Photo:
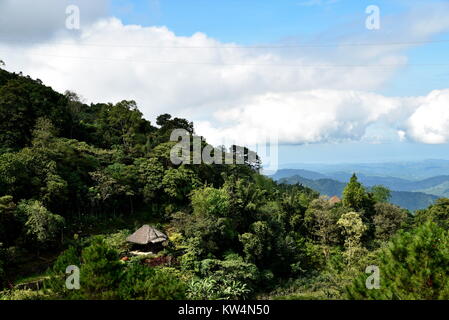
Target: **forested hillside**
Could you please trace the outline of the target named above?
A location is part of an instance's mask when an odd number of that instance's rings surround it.
[[[341,197],[343,193],[346,183],[327,178],[323,178],[315,180],[311,179],[307,179],[301,176],[295,175],[287,178],[283,178],[279,180],[280,183],[295,184],[301,184],[319,192],[323,195],[328,195],[329,197],[336,196]],[[397,191],[391,190],[391,195],[390,202],[394,204],[412,211],[425,208],[432,204],[438,197],[434,195],[428,194],[421,192]],[[371,183],[371,187],[376,186]]]
[[[367,189],[353,176],[343,191],[342,202],[332,201],[309,188],[299,185],[279,184],[258,173],[261,163],[248,161],[240,165],[215,164],[175,165],[170,159],[170,151],[176,143],[168,140],[173,129],[185,129],[191,137],[195,135],[193,123],[167,114],[159,115],[155,124],[144,119],[135,102],[86,104],[73,92],[57,93],[37,80],[0,70],[0,299],[237,299],[258,298],[281,299],[449,299],[449,250],[449,199],[440,199],[432,206],[413,215],[406,210],[389,203],[390,191],[382,187]],[[166,233],[169,239],[157,253],[133,256],[126,238],[143,224],[151,224]],[[365,287],[365,268],[375,264],[382,270],[380,290],[370,290]],[[76,291],[66,287],[66,268],[71,265],[80,267],[81,284]],[[231,147],[226,153],[235,157],[236,147]]]

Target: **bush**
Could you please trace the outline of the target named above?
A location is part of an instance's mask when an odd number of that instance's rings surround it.
[[[144,299],[145,295],[145,284],[147,280],[154,276],[155,272],[154,269],[137,263],[133,263],[125,270],[120,282],[119,291],[119,295],[121,299],[127,300],[140,299]]]
[[[382,251],[379,258],[380,278],[380,289],[367,289],[365,283],[368,275],[363,273],[347,288],[347,297],[351,299],[389,299],[424,300],[449,299],[449,246],[449,232],[432,222],[426,222],[425,224],[409,232],[402,232],[393,238],[386,249]]]
[[[118,254],[123,254],[131,249],[131,245],[130,243],[126,241],[126,239],[130,234],[129,230],[121,230],[117,232],[116,233],[105,236],[105,242],[107,246],[118,251],[120,253]]]
[[[82,289],[87,298],[94,299],[110,299],[116,297],[116,290],[118,286],[122,269],[122,264],[120,263],[117,251],[111,249],[101,240],[96,240],[93,244],[82,251],[82,262],[80,280]]]
[[[186,297],[186,291],[187,289],[186,284],[169,271],[163,268],[161,269],[157,269],[154,275],[149,279],[145,282],[144,287],[145,293],[144,298],[147,300],[184,300]]]
[[[51,212],[45,208],[41,202],[36,200],[30,200],[26,201],[21,201],[17,208],[19,216],[22,216],[25,220],[25,230],[26,236],[30,243],[39,246],[47,246],[56,241],[57,237],[62,231],[64,223],[64,218]]]
[[[28,289],[24,290],[14,290],[0,291],[0,300],[42,300],[46,297],[39,292]]]
[[[186,298],[186,285],[173,273],[171,271],[164,268],[153,268],[139,264],[133,264],[125,270],[120,283],[119,292],[120,298],[126,300],[181,300]]]
[[[198,278],[190,281],[187,291],[187,297],[192,300],[230,300],[245,299],[251,291],[246,284],[239,281],[224,279],[226,278],[219,279],[212,277],[208,277],[201,279]]]
[[[247,284],[249,287],[254,288],[260,278],[260,274],[258,268],[254,264],[245,262],[242,257],[232,254],[225,257],[225,260],[209,259],[202,260],[200,263],[199,272],[199,277],[209,277],[211,276],[217,279],[227,279],[233,281],[238,281]]]

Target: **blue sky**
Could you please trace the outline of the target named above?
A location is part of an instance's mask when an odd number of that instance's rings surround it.
[[[423,0],[388,0],[384,1],[360,0],[286,0],[277,1],[269,0],[195,0],[191,1],[181,0],[112,0],[110,7],[111,14],[120,18],[125,24],[137,24],[145,26],[166,26],[180,36],[190,36],[197,32],[202,32],[220,41],[246,45],[295,43],[330,44],[338,43],[342,37],[357,34],[363,39],[360,43],[381,42],[376,37],[376,32],[363,29],[367,15],[364,10],[370,5],[377,5],[381,11],[381,17],[394,18],[412,10],[418,11],[424,5],[443,3],[445,1]],[[449,67],[419,66],[411,66],[404,70],[390,81],[380,92],[389,95],[423,95],[434,89],[446,88],[449,77]],[[449,41],[441,43],[431,43],[411,48],[406,52],[411,64],[448,64]],[[449,31],[434,35],[431,40],[449,40]],[[409,40],[386,36],[382,42],[392,42]]]
[[[378,5],[381,10],[381,18],[388,17],[393,19],[413,10],[418,10],[423,4],[437,1],[361,1],[291,0],[273,1],[269,0],[221,1],[199,0],[192,1],[178,0],[140,0],[128,1],[114,0],[111,8],[113,15],[120,17],[127,24],[153,25],[166,26],[180,36],[190,36],[196,32],[202,32],[222,42],[232,42],[240,45],[308,43],[338,43],[342,38],[355,34],[364,42],[379,41],[374,31],[362,30],[366,17],[365,8],[372,4]],[[281,147],[281,163],[322,161],[326,162],[365,161],[383,161],[430,158],[449,158],[449,144],[432,145],[419,143],[407,143],[393,142],[377,144],[353,142],[333,144],[292,145]],[[449,42],[431,43],[410,48],[404,52],[413,66],[405,68],[390,78],[377,92],[390,96],[413,96],[424,95],[433,90],[446,88],[449,80],[449,67],[425,66],[415,66],[421,64],[448,64]],[[449,40],[449,32],[434,34],[429,40]],[[389,32],[385,31],[384,42],[407,41],[407,34],[403,40],[388,36]]]

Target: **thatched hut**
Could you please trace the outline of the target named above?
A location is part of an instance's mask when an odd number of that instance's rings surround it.
[[[331,204],[336,204],[341,202],[341,200],[338,196],[334,196],[330,198],[329,201]]]
[[[133,244],[134,249],[141,251],[159,251],[162,247],[162,243],[168,240],[167,235],[153,227],[149,225],[144,225],[136,231],[125,240]]]

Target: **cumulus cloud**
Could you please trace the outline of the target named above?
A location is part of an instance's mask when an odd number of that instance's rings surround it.
[[[369,135],[369,129],[376,126],[380,128],[377,132],[396,131],[398,141],[404,141],[409,140],[429,144],[441,144],[449,142],[449,89],[433,91],[426,96],[420,97],[386,97],[375,93],[345,90],[321,90],[303,91],[279,94],[275,93],[270,93],[255,97],[249,101],[245,101],[238,107],[220,110],[216,112],[214,121],[204,121],[197,123],[197,131],[216,145],[226,140],[241,141],[248,145],[253,145],[267,141],[267,137],[274,134],[281,143],[288,144],[300,144],[330,142],[357,141],[363,141],[371,143],[378,143],[388,141],[388,136]]]
[[[84,27],[79,37],[56,38],[23,49],[7,44],[0,44],[0,52],[5,53],[4,59],[10,69],[22,71],[40,79],[60,90],[70,89],[78,92],[90,101],[117,101],[123,99],[136,99],[148,118],[152,119],[159,113],[166,111],[182,115],[196,116],[214,112],[218,108],[239,102],[243,99],[269,92],[286,92],[302,90],[329,89],[373,90],[384,84],[396,72],[396,68],[375,68],[332,66],[339,61],[333,56],[325,55],[317,56],[316,52],[298,50],[294,56],[289,50],[280,51],[256,48],[239,47],[231,43],[221,43],[202,33],[196,33],[189,37],[180,37],[165,27],[144,27],[136,25],[124,25],[117,18],[101,19],[91,26]],[[396,53],[367,59],[357,58],[359,64],[374,64],[386,61],[399,62],[404,60],[400,53]],[[344,59],[351,59],[348,53]],[[352,50],[354,56],[357,50]]]
[[[408,139],[428,143],[440,143],[449,141],[448,116],[444,108],[449,94],[445,91],[436,91],[425,97],[388,97],[374,93],[388,82],[407,60],[403,52],[405,46],[351,46],[336,48],[304,48],[288,49],[240,47],[232,43],[222,43],[202,33],[181,37],[165,27],[143,27],[139,25],[125,25],[117,18],[97,18],[102,12],[101,4],[93,13],[90,23],[82,24],[82,29],[78,33],[59,32],[60,18],[48,17],[48,21],[34,20],[30,23],[43,23],[43,41],[25,46],[0,40],[0,58],[6,62],[8,69],[23,72],[40,79],[60,91],[71,89],[92,102],[115,102],[125,99],[136,100],[145,117],[151,120],[163,112],[194,120],[197,132],[218,145],[223,136],[250,144],[258,141],[273,133],[277,134],[281,142],[293,144],[367,139],[368,128],[378,125],[397,133],[396,139],[403,140]],[[409,26],[421,30],[418,40],[449,27],[443,22],[435,23],[429,28],[420,27],[420,21]],[[0,9],[11,10],[11,0],[0,0]],[[377,64],[394,65],[386,68],[371,68]],[[16,33],[33,32],[30,26],[26,31],[16,29]],[[14,21],[5,20],[7,24],[14,30]],[[374,132],[375,141],[381,141],[382,137]]]
[[[444,90],[438,90],[432,91],[429,95],[425,97],[420,105],[406,121],[406,126],[409,137],[419,142],[431,144],[440,144],[449,142],[449,89]]]
[[[399,114],[404,115],[409,109],[400,98],[389,98],[375,93],[346,90],[311,90],[283,93],[267,93],[243,102],[238,107],[220,110],[215,113],[215,125],[209,121],[197,123],[198,132],[218,144],[222,137],[231,137],[237,141],[244,139],[247,144],[257,144],[269,134],[276,134],[281,143],[293,144],[359,140],[363,138],[369,126],[377,122],[392,123],[400,120]]]

